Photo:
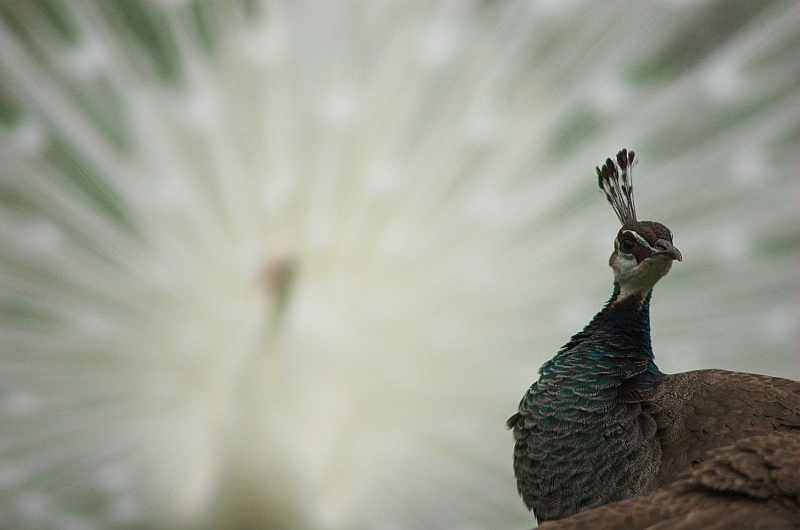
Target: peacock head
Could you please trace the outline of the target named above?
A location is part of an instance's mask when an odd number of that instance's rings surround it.
[[[609,158],[603,166],[597,168],[599,184],[622,224],[615,240],[615,248],[609,261],[620,289],[620,299],[633,294],[648,292],[669,271],[674,260],[681,261],[683,256],[673,244],[672,231],[662,224],[650,221],[637,221],[633,196],[631,170],[636,161],[634,152],[623,149],[617,154],[616,162]]]

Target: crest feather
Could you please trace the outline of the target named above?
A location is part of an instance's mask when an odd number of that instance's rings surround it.
[[[618,218],[623,225],[636,221],[636,216],[632,184],[632,168],[637,161],[634,152],[623,149],[617,153],[616,162],[609,157],[602,167],[596,167],[599,186],[604,192],[610,204],[614,210]]]

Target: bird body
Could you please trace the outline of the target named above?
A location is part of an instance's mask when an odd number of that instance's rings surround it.
[[[507,421],[515,436],[514,467],[519,492],[528,508],[534,511],[539,522],[566,517],[589,508],[641,495],[674,480],[678,473],[703,460],[706,451],[751,435],[778,430],[800,429],[800,383],[786,379],[709,369],[671,375],[661,373],[655,364],[650,338],[649,308],[654,284],[669,271],[673,261],[683,258],[672,244],[672,232],[660,223],[636,220],[630,173],[635,155],[624,150],[617,155],[617,165],[610,158],[598,172],[601,186],[622,223],[609,263],[615,275],[613,294],[602,310],[551,359],[542,366],[539,378],[525,394],[516,413]]]

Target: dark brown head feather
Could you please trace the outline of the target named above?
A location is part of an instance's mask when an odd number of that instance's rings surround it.
[[[650,245],[654,245],[658,239],[663,239],[672,242],[672,232],[664,225],[660,223],[652,221],[633,221],[635,222],[625,223],[620,230],[621,233],[624,230],[630,230],[635,232],[648,242]]]
[[[672,242],[672,233],[667,227],[660,223],[649,221],[637,221],[624,224],[617,234],[617,239],[621,245],[624,239],[628,239],[633,243],[634,247],[630,253],[636,258],[637,262],[641,262],[652,255],[653,250],[640,244],[630,232],[634,232],[645,240],[651,247],[655,247],[659,239]]]

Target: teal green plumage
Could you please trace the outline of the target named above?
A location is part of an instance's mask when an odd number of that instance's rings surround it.
[[[617,301],[620,286],[615,286],[614,294],[602,311],[553,358],[540,369],[540,378],[523,397],[519,410],[509,421],[516,439],[514,465],[521,494],[529,509],[534,509],[539,520],[558,518],[586,508],[645,493],[651,489],[656,469],[653,464],[661,459],[660,447],[655,438],[655,422],[643,412],[643,405],[653,394],[663,376],[654,364],[650,342],[649,309],[650,296]]]

